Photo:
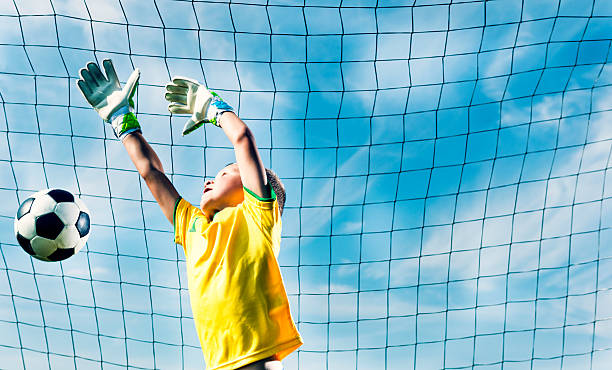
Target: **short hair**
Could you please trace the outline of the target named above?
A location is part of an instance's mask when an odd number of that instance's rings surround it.
[[[285,188],[280,179],[275,172],[270,169],[266,168],[265,170],[268,183],[274,191],[278,205],[280,213],[282,215],[285,202],[286,198],[286,193]]]

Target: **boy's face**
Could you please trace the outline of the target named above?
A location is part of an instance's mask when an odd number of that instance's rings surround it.
[[[206,181],[203,191],[200,203],[201,210],[210,218],[216,213],[227,207],[232,207],[241,203],[244,199],[243,187],[239,171],[238,165],[234,163],[225,167],[216,175],[215,179]]]

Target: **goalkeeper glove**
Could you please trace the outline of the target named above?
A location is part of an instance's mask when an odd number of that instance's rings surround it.
[[[133,97],[136,91],[140,74],[139,68],[134,70],[123,88],[122,89],[112,62],[110,59],[106,59],[102,62],[107,78],[104,77],[97,64],[93,62],[89,62],[86,67],[81,69],[79,73],[81,78],[77,82],[78,87],[85,98],[88,102],[97,112],[104,121],[110,123],[116,137],[122,140],[128,134],[136,131],[140,131],[140,126],[134,114],[134,106]]]
[[[193,114],[183,128],[183,135],[186,135],[200,127],[205,123],[211,123],[220,127],[219,120],[222,113],[229,111],[233,112],[233,108],[225,102],[214,92],[208,89],[194,80],[188,78],[176,76],[166,86],[166,90],[165,99],[169,102],[168,109],[172,114]]]

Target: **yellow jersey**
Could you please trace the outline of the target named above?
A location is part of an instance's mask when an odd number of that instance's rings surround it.
[[[229,207],[217,212],[211,221],[198,209],[183,199],[178,199],[174,212],[175,242],[184,247],[191,306],[197,331],[208,370],[234,369],[274,355],[280,360],[295,350],[303,343],[291,316],[288,300],[277,261],[281,237],[281,221],[279,208],[273,190],[271,199],[262,199],[244,187],[244,201],[235,207]]]

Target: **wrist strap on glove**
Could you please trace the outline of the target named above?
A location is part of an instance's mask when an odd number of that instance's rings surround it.
[[[109,117],[109,121],[107,121],[111,124],[114,133],[116,137],[123,141],[124,138],[129,134],[136,131],[141,132],[141,128],[134,113],[133,112],[133,108],[129,106],[123,106]]]
[[[210,113],[214,113],[214,116],[211,117],[210,122],[216,126],[220,127],[219,120],[222,113],[230,111],[233,112],[233,108],[228,104],[224,101],[223,101],[221,97],[213,91],[209,90],[212,96],[209,108],[208,109],[213,111]]]

